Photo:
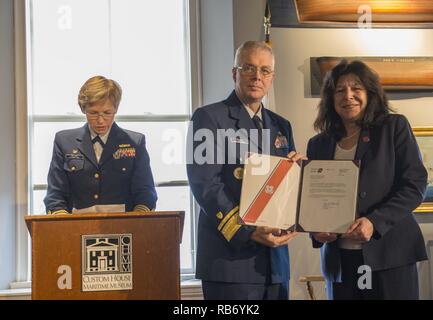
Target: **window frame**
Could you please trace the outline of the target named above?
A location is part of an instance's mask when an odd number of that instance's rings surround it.
[[[16,108],[16,135],[17,139],[16,158],[16,218],[16,280],[11,284],[11,288],[31,287],[31,242],[24,218],[30,211],[32,201],[31,197],[33,191],[46,189],[46,185],[33,185],[30,173],[30,166],[32,162],[30,148],[32,144],[32,127],[35,122],[56,122],[60,121],[75,122],[85,122],[85,116],[29,116],[28,111],[30,103],[28,97],[31,87],[32,80],[31,59],[32,54],[27,54],[28,49],[32,47],[30,41],[31,25],[26,23],[30,20],[31,0],[14,0],[15,53],[15,86]],[[200,0],[184,0],[184,11],[187,17],[185,26],[187,46],[186,62],[189,67],[189,72],[187,81],[190,110],[189,115],[147,116],[117,116],[115,120],[123,122],[185,122],[189,121],[192,113],[202,101],[201,62],[200,31]],[[181,274],[181,279],[186,280],[194,278],[195,264],[196,230],[198,213],[197,206],[191,194],[190,210],[191,214],[191,251],[193,269]],[[188,180],[181,181],[162,181],[157,183],[156,187],[188,186]]]

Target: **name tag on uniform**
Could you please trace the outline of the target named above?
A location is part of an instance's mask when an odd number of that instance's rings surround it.
[[[75,153],[71,153],[73,154],[66,154],[65,157],[67,159],[84,159],[84,156],[81,154]]]

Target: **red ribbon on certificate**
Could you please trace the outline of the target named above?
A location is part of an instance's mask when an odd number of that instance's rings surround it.
[[[293,162],[288,160],[281,160],[276,166],[273,171],[265,182],[257,195],[250,205],[247,211],[242,220],[247,223],[255,223],[259,216],[270,200],[272,196],[279,186],[289,170],[293,164]]]

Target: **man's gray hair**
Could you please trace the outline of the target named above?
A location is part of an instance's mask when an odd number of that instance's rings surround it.
[[[269,52],[272,56],[272,68],[274,68],[275,63],[275,59],[274,54],[272,49],[269,45],[262,41],[247,41],[242,44],[241,45],[236,51],[234,62],[234,67],[240,66],[240,61],[241,57],[244,52],[249,52],[257,50]]]

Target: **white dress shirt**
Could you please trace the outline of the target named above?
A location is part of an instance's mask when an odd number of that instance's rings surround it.
[[[96,158],[98,163],[99,163],[103,151],[103,147],[99,142],[95,142],[93,145],[93,150],[94,148]],[[108,138],[111,128],[103,135],[100,135],[100,137],[104,144],[106,144],[108,139]],[[91,136],[91,140],[92,140],[99,134],[97,134],[92,130],[90,126],[89,125],[89,129]]]

